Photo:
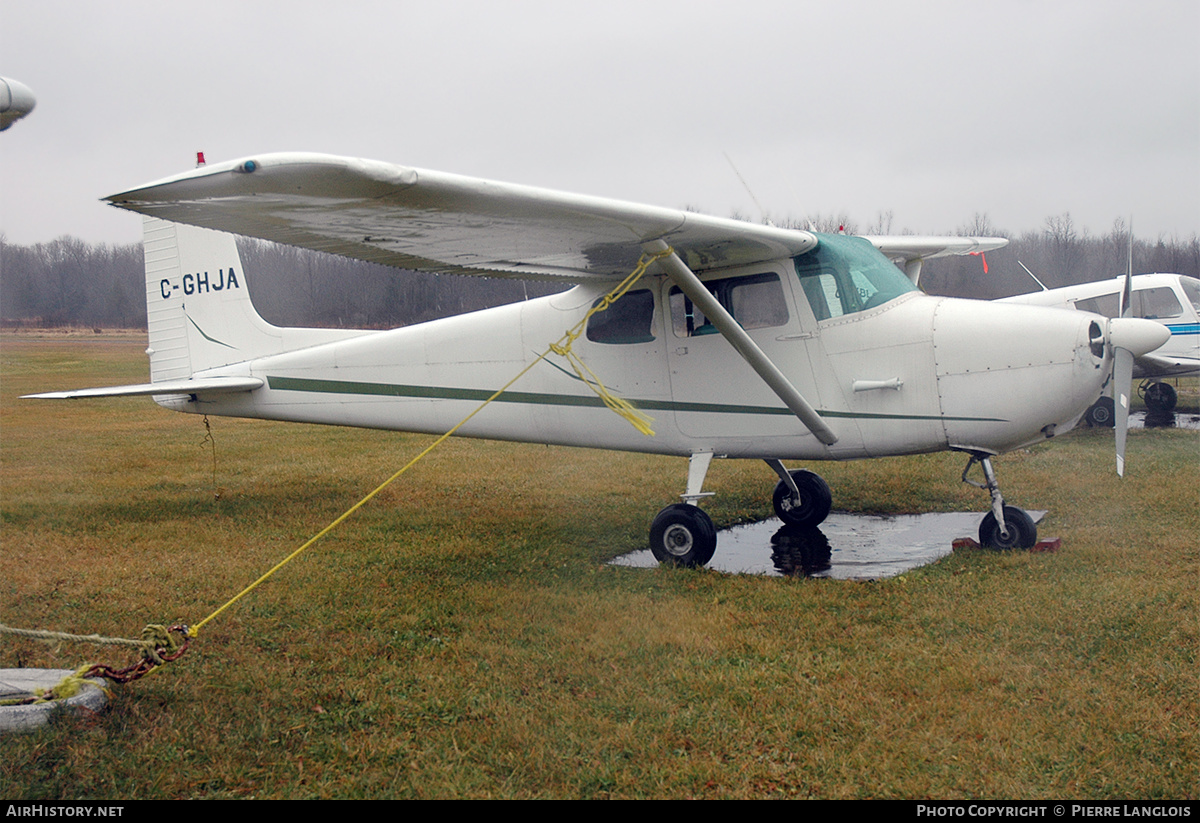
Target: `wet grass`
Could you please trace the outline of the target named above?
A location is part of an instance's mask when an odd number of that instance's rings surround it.
[[[1131,432],[1127,478],[1114,477],[1111,432],[1085,430],[996,461],[1004,489],[1014,504],[1051,510],[1041,532],[1063,538],[1054,554],[962,552],[896,579],[867,583],[730,576],[716,572],[617,568],[601,561],[644,545],[649,520],[683,487],[683,459],[453,440],[317,547],[207,627],[185,659],[115,694],[109,709],[93,718],[66,719],[38,735],[3,738],[0,798],[883,797],[1196,797],[1197,778],[1197,580],[1200,528],[1200,434],[1158,430]],[[148,399],[45,404],[15,399],[28,391],[144,380],[143,340],[58,340],[0,337],[0,623],[130,636],[150,622],[198,621],[321,527],[430,441],[410,435],[215,419],[218,500],[201,419],[159,410]],[[984,509],[985,494],[958,482],[964,461],[954,454],[817,466],[843,509],[880,512]],[[762,464],[716,461],[707,486],[719,494],[705,505],[720,525],[766,516],[773,478]],[[72,667],[109,652],[0,637],[0,666]]]

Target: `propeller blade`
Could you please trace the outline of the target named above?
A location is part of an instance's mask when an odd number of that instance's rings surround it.
[[[1171,336],[1170,330],[1164,325],[1151,320],[1136,318],[1116,318],[1110,320],[1108,326],[1108,340],[1113,349],[1114,358],[1113,385],[1115,414],[1117,473],[1122,477],[1124,472],[1124,457],[1128,426],[1128,418],[1134,358],[1147,354],[1164,344]]]
[[[1120,303],[1120,316],[1123,318],[1128,318],[1132,316],[1132,266],[1133,248],[1132,217],[1131,215],[1128,240],[1128,262],[1126,275],[1124,280]]]
[[[1122,348],[1115,349],[1113,378],[1114,382],[1116,455],[1117,475],[1124,477],[1125,452],[1127,435],[1131,385],[1132,381],[1133,355],[1129,350]]]

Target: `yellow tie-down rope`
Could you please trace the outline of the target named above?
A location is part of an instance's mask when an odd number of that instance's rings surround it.
[[[143,647],[143,660],[128,669],[117,671],[105,666],[89,665],[65,679],[53,692],[55,697],[65,696],[59,689],[72,689],[75,682],[87,677],[108,677],[124,682],[152,673],[165,663],[177,659],[186,651],[189,640],[198,636],[200,629],[214,619],[343,522],[439,445],[452,436],[485,407],[497,398],[540,362],[553,353],[566,358],[579,378],[601,397],[606,406],[626,419],[642,433],[653,437],[652,419],[623,399],[611,394],[601,381],[572,350],[573,343],[582,333],[589,319],[597,313],[605,310],[628,292],[654,262],[675,253],[672,248],[642,256],[634,270],[621,283],[589,310],[581,321],[469,414],[353,506],[277,564],[207,617],[192,626],[145,627],[142,640],[74,635],[21,629],[0,625],[0,633],[115,645],[127,645]],[[173,631],[187,638],[178,644],[169,636]]]
[[[594,314],[607,310],[610,305],[625,295],[652,262],[673,253],[672,248],[652,255],[643,255],[634,271],[617,287],[592,307],[581,321],[569,331],[556,343],[550,345],[549,350],[533,362],[537,362],[552,352],[565,358],[581,381],[588,385],[604,402],[607,407],[630,422],[638,431],[647,436],[654,436],[654,432],[650,425],[653,420],[624,399],[612,394],[595,374],[572,350],[573,342],[582,334],[587,322]]]
[[[573,342],[582,334],[588,320],[595,314],[605,310],[613,303],[628,292],[654,262],[675,253],[671,247],[663,251],[642,256],[634,270],[621,283],[589,310],[582,320],[470,413],[348,510],[207,617],[188,628],[188,638],[198,637],[200,629],[268,579],[277,571],[333,530],[438,446],[453,435],[485,407],[506,391],[537,364],[553,353],[565,357],[580,378],[602,398],[606,406],[622,416],[644,434],[653,436],[650,418],[623,399],[612,395],[598,378],[571,350]]]

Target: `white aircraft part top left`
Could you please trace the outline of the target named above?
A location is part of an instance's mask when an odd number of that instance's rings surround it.
[[[36,100],[31,90],[20,82],[0,76],[0,131],[6,130],[15,122],[30,113],[36,107]]]
[[[375,161],[319,154],[281,153],[209,165],[107,197],[113,205],[176,222],[187,223],[393,266],[416,270],[575,281],[621,278],[635,266],[644,243],[662,239],[695,271],[802,255],[817,244],[811,233],[669,209],[417,169]]]

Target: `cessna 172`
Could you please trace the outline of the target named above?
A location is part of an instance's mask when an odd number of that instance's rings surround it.
[[[819,234],[329,155],[273,154],[203,167],[108,197],[113,205],[144,213],[150,384],[34,395],[55,398],[141,394],[178,411],[435,433],[447,432],[509,376],[527,368],[520,390],[506,389],[456,433],[465,436],[689,456],[686,493],[657,515],[651,529],[651,548],[661,562],[702,566],[716,550],[714,523],[697,504],[713,457],[764,459],[779,476],[774,509],[788,524],[817,525],[831,509],[830,488],[812,471],[787,471],[782,460],[842,460],[958,449],[969,457],[963,480],[978,462],[993,502],[980,527],[981,543],[1001,548],[1034,545],[1037,529],[1024,510],[1004,504],[993,469],[992,456],[1063,433],[1075,425],[1113,368],[1166,342],[1168,330],[1152,321],[926,296],[913,283],[923,258],[998,248],[1007,241],[987,238],[864,238]],[[229,231],[408,269],[572,281],[579,285],[556,295],[388,331],[277,328],[260,319],[251,302],[233,238]],[[640,432],[604,407],[608,394],[621,395],[641,414],[658,416],[653,437]],[[565,367],[567,351],[536,354],[582,323],[570,349],[599,381]],[[633,271],[646,273],[610,305],[607,295]],[[1046,402],[1039,388],[1049,380],[1062,389]],[[907,278],[885,255],[906,261]]]
[[[1173,411],[1178,397],[1172,385],[1155,378],[1200,376],[1200,279],[1178,274],[1156,273],[1132,276],[1130,316],[1160,321],[1170,331],[1171,337],[1162,347],[1134,359],[1133,377],[1144,381],[1140,389],[1149,409],[1164,411]],[[1005,298],[1001,302],[1041,306],[1054,306],[1100,314],[1106,317],[1122,317],[1122,298],[1125,276],[1113,279],[1073,285]],[[1113,425],[1113,399],[1106,395],[1089,408],[1085,416],[1092,425]]]

